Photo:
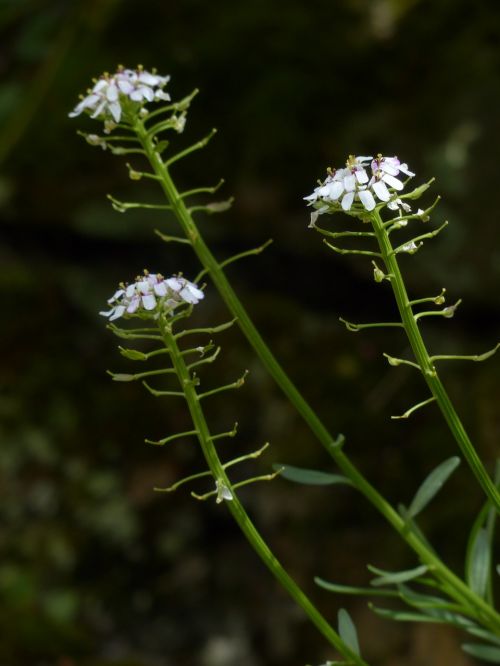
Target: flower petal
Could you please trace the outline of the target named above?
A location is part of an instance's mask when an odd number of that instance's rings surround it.
[[[113,118],[117,124],[120,120],[121,118],[121,106],[119,102],[118,101],[116,102],[112,102],[108,107],[110,112],[113,117]]]
[[[351,208],[354,198],[354,191],[350,191],[352,192],[347,192],[342,199],[341,205],[343,209],[343,210],[347,211]]]
[[[376,204],[375,200],[370,190],[367,189],[363,190],[359,190],[358,193],[359,198],[367,211],[371,211],[375,208]]]
[[[125,312],[125,306],[121,305],[120,305],[113,309],[114,310],[113,314],[109,317],[110,321],[114,320],[121,317]]]
[[[358,168],[360,169],[356,169],[355,174],[356,179],[359,184],[363,184],[367,183],[369,179],[367,174],[364,168]]]
[[[405,163],[401,164],[400,163],[399,170],[403,173],[411,177],[415,177],[415,173],[410,171],[408,168],[408,165]]]
[[[147,310],[151,310],[155,308],[156,306],[156,299],[154,295],[155,294],[146,294],[142,296],[142,303],[145,309]]]
[[[351,173],[349,173],[349,175],[344,176],[343,183],[345,190],[348,192],[355,190],[356,185],[356,181],[355,176]]]
[[[164,281],[154,284],[153,288],[156,295],[161,297],[166,295],[167,293],[167,287],[164,282]]]
[[[183,286],[183,282],[177,277],[173,277],[168,279],[165,282],[169,288],[175,292],[177,292],[181,290]]]
[[[391,196],[385,184],[382,180],[376,180],[372,185],[373,190],[377,196],[381,201],[389,201]]]
[[[404,185],[400,180],[389,174],[385,173],[382,177],[383,181],[389,185],[391,187],[397,190],[402,190],[404,187]]]
[[[138,308],[140,305],[140,301],[141,303],[140,297],[136,294],[134,294],[134,295],[127,307],[126,310],[129,314],[133,314]]]

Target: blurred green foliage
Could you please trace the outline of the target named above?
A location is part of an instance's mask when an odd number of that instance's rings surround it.
[[[0,620],[3,627],[0,662],[12,666],[185,666],[281,666],[327,660],[322,643],[265,573],[220,507],[196,503],[182,492],[170,497],[152,493],[154,485],[166,485],[200,464],[193,442],[184,441],[162,451],[142,443],[190,426],[177,404],[156,402],[136,385],[111,385],[104,369],[127,369],[97,313],[119,280],[130,279],[144,268],[195,276],[198,267],[187,250],[160,244],[153,229],[175,230],[168,216],[114,213],[104,196],[109,193],[127,200],[160,200],[148,184],[129,183],[123,162],[80,141],[75,130],[95,127],[88,120],[66,118],[78,96],[101,71],[139,63],[171,74],[174,99],[200,86],[184,135],[173,140],[174,148],[201,137],[214,125],[221,131],[207,149],[178,166],[179,184],[195,187],[226,178],[224,194],[237,196],[232,212],[200,221],[219,257],[276,239],[261,257],[230,268],[238,290],[283,363],[334,432],[345,431],[350,454],[393,501],[407,501],[428,471],[455,449],[432,408],[409,423],[389,421],[389,414],[403,412],[422,391],[420,380],[405,369],[388,369],[380,353],[405,353],[402,339],[373,333],[350,335],[337,323],[339,314],[358,322],[391,315],[392,301],[373,281],[367,264],[333,257],[310,231],[303,200],[328,165],[341,164],[348,153],[398,153],[424,180],[434,175],[443,201],[433,219],[450,219],[448,231],[403,264],[413,293],[426,296],[446,285],[451,299],[464,295],[465,304],[452,322],[429,323],[424,331],[435,353],[471,353],[492,347],[500,329],[497,183],[500,9],[496,0],[345,0],[304,2],[172,2],[4,0],[0,4],[2,40],[0,100],[2,364],[0,384]],[[375,513],[347,489],[306,489],[299,493],[280,480],[246,492],[247,505],[287,566],[333,618],[332,598],[312,588],[313,574],[349,583],[366,583],[366,561],[388,568],[411,565],[413,560]],[[329,468],[320,449],[234,331],[224,334],[224,355],[215,371],[230,379],[250,367],[249,385],[232,400],[213,401],[213,429],[224,430],[238,419],[242,434],[230,444],[243,452],[269,439],[272,445],[262,468],[277,462]],[[457,637],[385,625],[359,605],[351,608],[373,665],[472,664],[457,652]],[[499,442],[498,358],[486,365],[451,367],[444,376],[486,461],[494,460]],[[481,500],[464,469],[453,478],[425,527],[454,566],[461,567],[465,530]],[[227,315],[209,285],[201,316],[204,323],[223,321]]]

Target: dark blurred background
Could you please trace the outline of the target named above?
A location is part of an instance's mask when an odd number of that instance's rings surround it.
[[[374,284],[369,263],[331,254],[308,227],[309,214],[303,200],[329,165],[342,165],[348,153],[400,155],[417,173],[417,182],[436,176],[435,192],[443,197],[431,224],[451,221],[447,231],[401,262],[414,298],[434,294],[446,285],[450,301],[465,299],[453,321],[430,318],[423,331],[434,352],[467,354],[486,351],[500,339],[497,160],[500,152],[500,11],[497,0],[374,0],[211,2],[0,0],[0,156],[2,349],[0,447],[0,665],[7,666],[292,666],[321,663],[333,655],[252,553],[222,506],[194,501],[185,490],[167,496],[152,491],[202,467],[194,442],[185,440],[160,450],[143,443],[186,428],[187,418],[179,403],[152,399],[138,384],[112,384],[104,370],[137,371],[115,351],[117,343],[98,314],[120,280],[129,280],[144,268],[194,277],[199,267],[188,249],[160,242],[152,230],[175,231],[175,223],[163,212],[119,214],[111,209],[106,193],[128,200],[162,200],[152,186],[129,181],[123,160],[85,144],[75,130],[99,131],[97,122],[66,116],[95,76],[118,65],[154,67],[173,76],[168,89],[177,100],[199,86],[184,135],[172,139],[174,148],[188,145],[216,126],[220,131],[207,148],[180,163],[175,172],[179,187],[190,188],[227,179],[220,197],[236,196],[231,212],[197,220],[220,259],[274,238],[266,253],[229,269],[239,294],[282,363],[333,432],[347,434],[347,451],[375,485],[394,502],[407,502],[431,468],[455,453],[454,444],[433,406],[408,421],[389,420],[426,396],[421,378],[409,369],[389,368],[380,354],[409,353],[400,334],[383,331],[349,334],[337,320],[340,315],[357,322],[395,316],[387,287]],[[314,587],[313,575],[345,583],[367,584],[367,562],[386,569],[413,566],[417,561],[377,513],[350,489],[298,487],[280,479],[248,488],[242,496],[255,521],[286,566],[334,623],[338,607],[347,606],[356,622],[366,660],[380,666],[472,664],[459,650],[460,637],[445,628],[392,625],[375,617],[363,601],[334,597]],[[266,473],[275,461],[335,471],[330,460],[260,366],[236,329],[219,336],[224,348],[215,373],[229,382],[249,367],[250,378],[242,391],[213,401],[209,415],[215,431],[228,429],[239,420],[240,436],[221,445],[221,455],[243,454],[270,440],[270,450],[248,473]],[[491,468],[499,446],[498,361],[443,366],[443,378],[486,462]],[[483,499],[463,464],[421,523],[452,568],[462,572],[466,533]],[[227,313],[210,284],[196,316],[207,325],[227,320]]]

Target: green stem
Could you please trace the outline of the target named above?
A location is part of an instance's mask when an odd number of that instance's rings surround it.
[[[138,120],[133,128],[139,137],[149,161],[159,179],[160,184],[178,220],[200,261],[207,271],[230,311],[237,320],[242,331],[268,371],[342,472],[351,480],[353,484],[382,515],[443,583],[452,597],[462,603],[465,599],[470,607],[477,608],[487,625],[500,633],[500,617],[493,608],[472,592],[465,583],[450,570],[435,554],[420,537],[410,531],[407,524],[391,505],[369,482],[335,443],[336,439],[329,431],[286,374],[260,335],[229,283],[221,267],[204,242],[169,173],[146,131],[142,121]]]
[[[269,548],[253,524],[239,500],[225,470],[225,466],[221,463],[213,442],[196,389],[191,379],[188,368],[174,336],[168,323],[160,322],[160,329],[166,345],[170,352],[172,363],[181,384],[195,429],[197,433],[201,448],[214,479],[222,481],[232,494],[233,500],[225,502],[244,535],[266,566],[303,610],[331,645],[337,649],[350,663],[362,666],[367,666],[366,662],[354,653],[345,643],[286,571]]]
[[[397,259],[384,224],[378,211],[374,211],[372,215],[372,223],[387,271],[390,275],[390,280],[400,316],[414,354],[424,378],[442,413],[458,445],[471,469],[493,506],[500,512],[500,493],[484,467],[438,375],[424,342],[406,290]]]

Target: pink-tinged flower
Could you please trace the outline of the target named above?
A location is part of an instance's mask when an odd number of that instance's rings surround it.
[[[385,157],[380,154],[371,162],[371,167],[373,176],[370,182],[370,186],[373,191],[381,201],[388,202],[392,196],[389,190],[391,188],[400,191],[404,188],[404,184],[397,176],[402,173],[409,177],[413,177],[415,174],[409,170],[407,163],[401,163],[397,157]]]
[[[103,311],[98,314],[108,317],[111,322],[127,314],[131,315],[142,310],[147,312],[156,310],[160,306],[170,311],[181,304],[196,304],[205,297],[203,291],[193,283],[180,276],[176,276],[166,279],[160,274],[155,274],[145,271],[143,275],[136,278],[135,282],[127,285],[123,284],[107,302],[112,308],[108,311]]]
[[[111,75],[107,73],[103,74],[87,92],[87,96],[83,97],[79,103],[68,116],[73,117],[80,115],[83,111],[88,111],[92,118],[100,118],[108,122],[119,123],[123,115],[124,104],[134,103],[139,106],[145,103],[162,100],[169,101],[170,97],[163,89],[169,80],[170,76],[160,76],[154,72],[149,72],[140,67],[135,70],[119,67],[116,73]]]

